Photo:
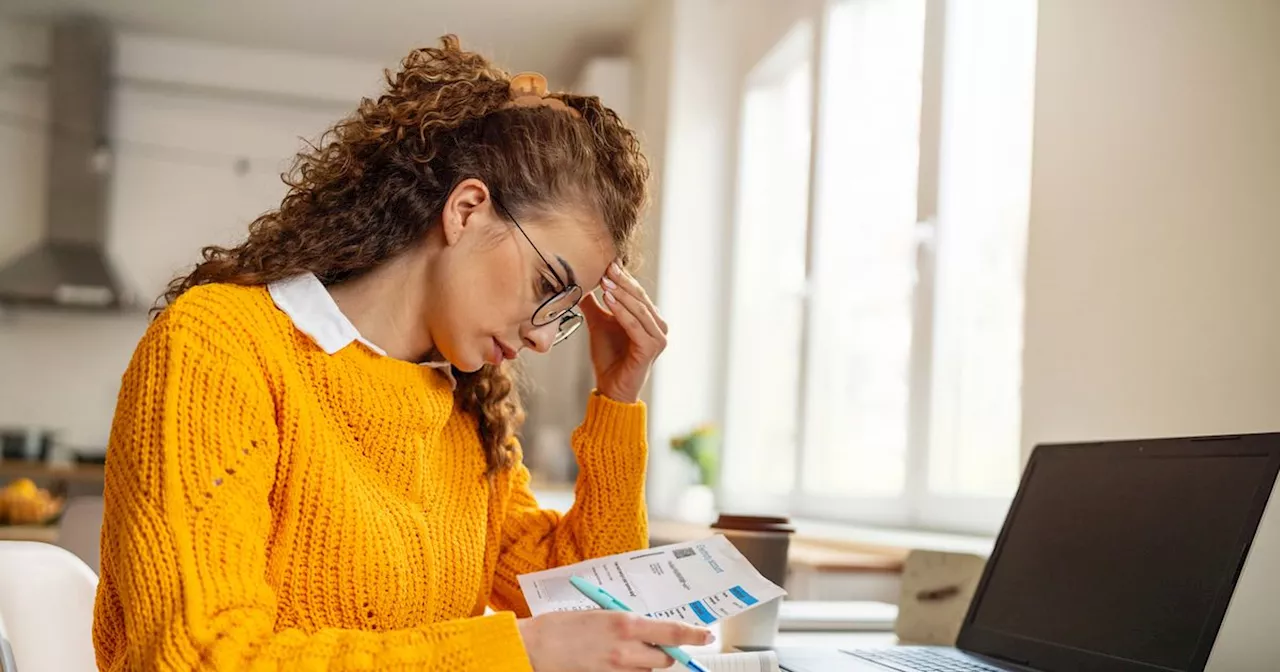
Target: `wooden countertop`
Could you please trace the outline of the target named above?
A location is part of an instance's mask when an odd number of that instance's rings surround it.
[[[36,541],[48,543],[56,543],[58,536],[58,527],[54,525],[6,525],[0,524],[0,541]]]
[[[79,482],[102,482],[104,478],[104,465],[74,463],[68,464],[52,464],[45,462],[40,462],[16,460],[2,460],[0,464],[0,480],[11,480],[19,478],[42,479],[50,479]]]
[[[848,573],[901,573],[904,562],[909,549],[860,544],[808,537],[796,534],[789,548],[789,562],[792,566],[823,572]],[[657,543],[676,543],[704,538],[714,533],[712,529],[705,525],[673,521],[656,521],[650,521],[650,537]]]

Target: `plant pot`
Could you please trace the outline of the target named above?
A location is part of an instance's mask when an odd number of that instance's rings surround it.
[[[690,484],[679,495],[675,509],[676,515],[681,521],[703,524],[710,524],[716,519],[715,497],[713,489],[709,486],[700,484]]]

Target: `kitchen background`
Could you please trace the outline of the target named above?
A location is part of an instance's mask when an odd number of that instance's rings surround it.
[[[49,204],[95,197],[73,186],[51,191],[66,181],[67,161],[48,169],[51,148],[83,119],[51,102],[51,79],[64,71],[51,58],[54,31],[88,33],[65,20],[75,3],[27,3],[0,17],[0,220],[0,255],[9,265],[61,235],[50,219],[91,217],[85,224],[115,275],[120,305],[108,309],[68,307],[84,297],[55,296],[58,284],[75,278],[50,278],[47,294],[0,306],[0,426],[54,430],[58,447],[92,455],[104,451],[120,375],[147,323],[147,310],[172,276],[195,260],[202,246],[235,242],[255,216],[277,204],[284,190],[279,177],[296,149],[379,88],[380,72],[413,46],[427,43],[449,28],[464,30],[464,45],[508,58],[522,69],[545,69],[555,85],[598,91],[628,117],[631,75],[625,31],[638,9],[638,3],[566,3],[536,14],[499,2],[513,20],[479,30],[475,10],[413,9],[386,2],[387,14],[403,13],[404,22],[379,21],[351,28],[347,22],[364,11],[309,18],[305,37],[290,37],[292,14],[277,4],[268,9],[242,2],[255,20],[226,21],[239,12],[222,4],[213,17],[163,8],[160,3],[120,2],[98,4],[100,28],[113,43],[114,63],[103,67],[98,95],[104,107],[100,145],[80,150],[101,153],[101,177],[107,190],[90,208],[55,217]],[[579,365],[585,349],[565,350],[539,368],[554,373],[542,388],[590,387],[589,372]],[[563,443],[574,419],[534,395],[530,405],[548,428],[543,442]],[[546,460],[553,479],[570,477],[564,454]],[[539,30],[556,32],[556,40],[535,37]],[[421,26],[411,30],[386,28],[387,24]],[[87,99],[72,99],[66,105],[80,109]],[[544,436],[531,424],[529,436]]]
[[[524,3],[410,3],[388,0],[360,9],[347,3],[239,2],[197,7],[138,0],[67,2],[0,2],[0,447],[0,539],[56,540],[96,567],[102,469],[120,377],[149,321],[149,310],[170,279],[197,260],[202,246],[234,243],[257,215],[276,206],[286,190],[280,178],[298,149],[381,88],[383,72],[414,47],[432,44],[446,31],[460,32],[464,47],[478,50],[514,70],[540,70],[555,87],[595,92],[629,119],[633,82],[630,34],[642,7],[637,1]],[[584,337],[528,364],[530,421],[522,435],[546,505],[563,509],[571,505],[574,464],[567,437],[580,419],[592,383]]]

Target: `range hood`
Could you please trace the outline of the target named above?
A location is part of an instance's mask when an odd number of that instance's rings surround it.
[[[97,19],[79,17],[56,22],[51,30],[48,95],[46,221],[41,241],[34,247],[0,266],[0,304],[15,304],[116,309],[122,305],[122,291],[105,250],[112,158],[109,141],[110,87],[114,52],[111,33],[106,25]]]

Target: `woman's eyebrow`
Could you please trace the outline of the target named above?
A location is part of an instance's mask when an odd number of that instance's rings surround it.
[[[567,275],[567,282],[568,286],[577,286],[576,276],[573,269],[563,257],[556,255],[556,259],[558,260],[565,270]]]

